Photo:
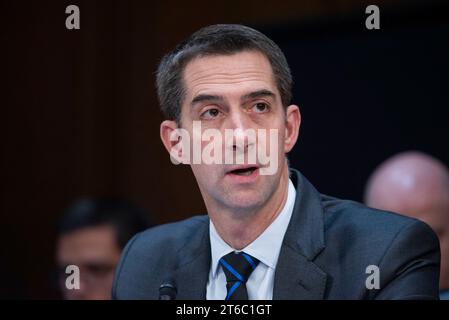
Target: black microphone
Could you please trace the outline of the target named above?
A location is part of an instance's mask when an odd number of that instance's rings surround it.
[[[177,292],[176,285],[175,287],[174,282],[169,280],[170,281],[164,281],[162,285],[159,288],[159,300],[175,300]]]

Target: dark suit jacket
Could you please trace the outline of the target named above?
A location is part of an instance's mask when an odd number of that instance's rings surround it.
[[[392,213],[372,209],[352,201],[341,200],[320,194],[298,171],[291,169],[291,178],[296,187],[297,193],[292,217],[285,235],[275,273],[273,299],[438,299],[439,265],[440,261],[439,242],[433,231],[424,223]],[[116,272],[113,288],[113,299],[158,299],[160,285],[169,278],[177,287],[177,299],[205,299],[211,259],[208,216],[197,216],[183,221],[159,226],[138,234],[127,244]],[[370,274],[365,272],[369,265],[379,266],[380,288],[368,290],[365,283]]]

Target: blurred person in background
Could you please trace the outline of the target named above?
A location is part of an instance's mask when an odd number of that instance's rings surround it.
[[[441,252],[440,291],[440,299],[449,299],[449,170],[438,160],[424,153],[413,151],[408,151],[391,157],[381,164],[372,174],[368,181],[365,192],[365,201],[368,206],[379,209],[392,211],[421,220],[429,225],[439,237]]]
[[[97,300],[106,300],[111,298],[111,290],[115,268],[118,263],[123,248],[129,239],[137,233],[146,229],[151,226],[148,214],[126,201],[118,199],[80,199],[71,204],[64,214],[59,224],[56,254],[56,260],[59,271],[59,287],[64,299]],[[67,277],[71,274],[66,274],[67,265],[76,265],[79,269],[80,289],[68,289],[65,284]]]

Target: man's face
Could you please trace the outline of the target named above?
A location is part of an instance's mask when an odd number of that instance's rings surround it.
[[[207,164],[203,161],[199,164],[192,164],[191,166],[207,206],[210,202],[236,211],[260,207],[266,202],[278,187],[282,175],[286,166],[285,153],[290,151],[296,141],[299,125],[299,109],[295,106],[289,106],[287,113],[281,102],[281,98],[274,79],[270,63],[264,55],[255,51],[245,51],[231,55],[216,55],[197,58],[187,64],[184,71],[183,80],[186,91],[181,110],[181,126],[189,132],[191,137],[195,137],[193,121],[201,121],[201,135],[208,129],[215,129],[221,132],[223,160],[220,164]],[[266,144],[264,143],[264,150],[269,157],[275,157],[276,166],[273,174],[261,175],[260,168],[265,167],[257,159],[255,164],[248,164],[247,153],[262,143],[258,136],[252,142],[244,132],[251,128],[257,133],[260,128],[266,133]],[[235,154],[245,154],[245,164],[225,163],[224,156],[227,149]],[[230,143],[225,141],[225,133],[227,129],[242,130]],[[274,129],[278,132],[276,139],[270,141],[270,129]],[[211,141],[202,141],[202,148],[206,147]],[[241,146],[236,144],[237,138],[244,142]],[[192,144],[190,149],[194,151]]]
[[[119,261],[121,251],[117,243],[114,227],[107,225],[87,227],[62,235],[58,240],[57,249],[57,262],[58,266],[61,271],[60,278],[60,285],[64,298],[71,300],[75,299],[86,300],[104,300],[111,299],[111,292],[113,279],[115,268]],[[65,285],[66,279],[70,274],[65,274],[65,268],[69,265],[77,265],[80,271],[80,289],[67,289]]]

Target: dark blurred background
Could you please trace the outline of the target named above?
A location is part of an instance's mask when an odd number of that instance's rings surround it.
[[[57,220],[70,202],[80,197],[121,196],[150,211],[156,224],[173,221],[204,212],[203,204],[190,168],[172,165],[159,139],[159,125],[162,119],[154,90],[154,72],[161,56],[194,31],[203,26],[216,23],[243,23],[259,29],[275,40],[285,52],[295,79],[294,96],[301,109],[303,122],[299,142],[290,156],[292,164],[303,172],[321,192],[361,201],[364,183],[375,166],[392,154],[411,149],[424,151],[449,164],[449,7],[446,1],[362,1],[358,0],[320,1],[160,1],[1,1],[0,5],[1,143],[1,163],[0,298],[59,298],[52,279]],[[78,5],[81,12],[81,30],[65,29],[65,8],[72,3]],[[367,30],[365,9],[370,3],[380,6],[380,30]]]

